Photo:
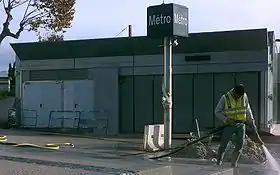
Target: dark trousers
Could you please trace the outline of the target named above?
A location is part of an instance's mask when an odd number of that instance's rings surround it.
[[[231,165],[233,166],[237,166],[237,163],[241,154],[244,145],[245,137],[245,124],[239,123],[240,124],[235,124],[225,127],[224,131],[222,135],[220,144],[217,156],[217,164],[221,164],[222,163],[225,152],[225,150],[234,133],[236,135],[234,139],[235,149],[232,154],[231,159]]]

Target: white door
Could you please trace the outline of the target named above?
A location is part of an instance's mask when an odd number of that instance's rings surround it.
[[[75,87],[74,100],[75,104],[74,107],[76,108],[74,109],[82,112],[81,118],[84,119],[92,119],[94,114],[93,112],[94,106],[94,90],[93,81],[91,80],[84,80],[82,81],[76,81],[75,83]]]
[[[23,93],[22,102],[21,121],[21,125],[25,127],[36,127],[37,125],[36,118],[40,111],[40,105],[39,105],[42,101],[41,93],[40,84],[29,82],[27,82],[23,84]]]
[[[75,88],[75,81],[64,81],[63,86],[64,87],[63,90],[64,94],[63,99],[63,114],[64,118],[61,124],[64,128],[74,128],[77,126],[79,115],[79,113],[75,111],[75,104],[74,100]]]
[[[41,110],[40,111],[38,123],[39,127],[48,127],[49,125],[49,119],[51,119],[50,125],[53,125],[61,120],[56,118],[61,118],[61,116],[59,112],[56,111],[61,111],[61,107],[62,103],[61,98],[61,91],[62,91],[60,82],[52,81],[54,82],[43,82],[39,83],[41,84],[42,103],[40,105]]]
[[[63,110],[63,117],[64,115],[63,126],[66,128],[74,128],[78,127],[78,123],[80,119],[89,118],[91,119],[93,116],[93,81],[91,80],[80,80],[78,81],[64,81],[63,88],[64,86],[64,93],[63,97],[64,101]]]
[[[28,82],[23,85],[23,92],[22,121],[22,125],[28,127],[34,126],[39,127],[48,127],[49,125],[49,120],[51,112],[52,111],[56,111],[61,109],[61,87],[60,83],[56,82],[52,82],[48,81],[49,82]],[[36,113],[37,115],[37,120],[36,117]]]

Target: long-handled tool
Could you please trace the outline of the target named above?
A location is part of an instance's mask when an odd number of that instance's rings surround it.
[[[265,156],[265,159],[263,163],[264,164],[268,163],[267,162],[267,156],[265,152],[266,152],[265,149],[264,143],[261,138],[259,134],[258,130],[255,126],[254,128],[251,129],[253,129],[256,136],[259,142],[260,145],[261,143],[261,146],[260,147]]]
[[[208,133],[209,134],[198,139],[191,142],[185,143],[183,146],[175,148],[169,152],[168,153],[153,157],[149,158],[152,159],[157,159],[169,156],[179,152],[185,149],[186,147],[196,143],[209,137],[212,135],[215,135],[222,132],[227,125],[224,125],[216,128],[212,131]]]
[[[182,146],[181,147],[177,147],[171,150],[167,150],[171,152],[168,152],[168,153],[153,157],[149,158],[152,159],[159,159],[161,158],[170,156],[179,152],[183,150],[187,147],[198,142],[207,138],[213,135],[214,135],[218,134],[222,132],[226,126],[228,126],[227,124],[216,128],[210,132],[208,133],[209,134],[198,139],[191,142],[186,143]],[[250,126],[254,131],[259,140],[261,141],[260,137],[257,130],[255,130],[257,129]]]

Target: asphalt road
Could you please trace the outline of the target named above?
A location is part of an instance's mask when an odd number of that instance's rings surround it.
[[[99,173],[99,174],[88,171],[83,170],[79,169],[74,169],[57,167],[45,165],[41,165],[28,163],[13,161],[4,160],[0,160],[0,166],[1,164],[0,173],[2,175],[85,175],[92,174],[101,175],[105,175],[101,173]]]

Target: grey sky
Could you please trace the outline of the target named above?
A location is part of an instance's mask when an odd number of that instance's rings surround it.
[[[280,0],[236,0],[232,1],[218,0],[165,0],[165,3],[173,2],[187,6],[189,8],[190,18],[190,32],[196,32],[240,29],[261,28],[265,27],[276,32],[276,37],[280,38]],[[101,0],[97,1],[91,0],[77,0],[76,9],[76,13],[72,28],[66,33],[66,39],[83,39],[92,38],[113,37],[129,24],[133,25],[133,35],[146,35],[146,9],[148,6],[162,3],[162,0]],[[19,40],[15,40],[7,37],[4,42],[0,47],[0,70],[4,70],[9,61],[13,60],[14,54],[9,45],[10,42],[17,42],[36,41],[36,35],[31,32],[24,32]],[[17,23],[22,15],[22,10],[18,9],[14,14],[14,21],[12,25],[13,30],[17,30]],[[0,21],[3,22],[3,12],[0,11]],[[122,36],[127,35],[127,31],[125,31]]]

